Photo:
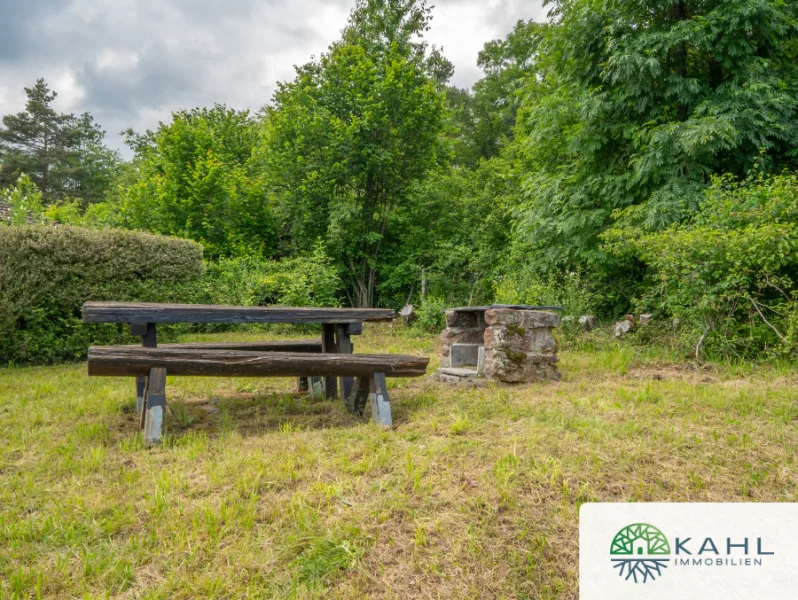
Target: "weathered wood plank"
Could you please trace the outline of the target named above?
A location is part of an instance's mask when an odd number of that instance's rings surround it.
[[[166,399],[165,400],[166,369],[160,368],[154,368],[149,371],[147,393],[146,414],[144,422],[144,443],[148,446],[160,443],[162,436],[162,430],[165,413]]]
[[[113,322],[128,323],[175,323],[180,322],[201,323],[313,323],[342,324],[369,321],[391,321],[395,316],[395,311],[388,309],[317,308],[291,307],[254,307],[178,304],[99,302],[88,302],[83,305],[83,321],[87,323]]]
[[[322,343],[317,340],[282,340],[280,341],[222,342],[214,342],[180,343],[160,344],[158,348],[171,349],[225,350],[231,350],[259,352],[287,352],[322,353]],[[139,349],[139,345],[116,346],[118,348]]]
[[[157,347],[157,339],[156,326],[152,323],[146,323],[144,324],[131,324],[130,329],[131,333],[137,332],[141,337],[141,346],[151,348]],[[143,415],[145,390],[147,386],[147,376],[142,376],[136,378],[136,406],[138,414]]]
[[[352,354],[353,349],[347,325],[337,325],[335,338],[337,354]],[[354,379],[350,377],[341,377],[339,383],[341,398],[345,402],[352,393]]]
[[[347,333],[351,336],[358,335],[362,335],[363,329],[363,322],[355,322],[346,324]]]
[[[279,376],[292,377],[307,376],[346,377],[369,376],[375,372],[381,372],[394,377],[411,377],[424,375],[430,359],[422,357],[395,355],[285,353],[281,352],[248,352],[244,351],[160,348],[116,347],[89,347],[88,368],[90,376],[138,376],[148,374],[151,368],[166,368],[172,376],[221,376],[260,377]]]
[[[322,347],[324,353],[336,353],[335,325],[325,324],[322,327]],[[337,378],[328,376],[324,380],[325,398],[330,399],[337,397]]]

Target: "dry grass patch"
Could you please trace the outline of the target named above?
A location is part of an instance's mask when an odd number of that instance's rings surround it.
[[[797,501],[798,384],[789,373],[771,369],[694,368],[642,350],[613,345],[563,353],[563,383],[459,389],[425,379],[389,381],[397,426],[390,432],[347,414],[339,402],[318,401],[293,393],[291,380],[170,378],[167,388],[172,411],[163,448],[145,450],[136,431],[132,380],[87,378],[84,365],[0,370],[0,598],[319,598],[577,598],[578,506],[586,501]],[[356,341],[357,351],[435,354],[438,342],[375,326]],[[255,333],[212,337],[244,340]]]

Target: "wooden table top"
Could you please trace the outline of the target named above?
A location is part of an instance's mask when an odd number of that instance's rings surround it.
[[[295,324],[302,323],[337,324],[371,321],[392,321],[395,316],[395,310],[389,309],[319,308],[315,307],[255,307],[188,304],[108,302],[86,302],[82,308],[82,316],[85,323],[287,323]]]

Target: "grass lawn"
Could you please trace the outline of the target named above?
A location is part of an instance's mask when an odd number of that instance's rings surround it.
[[[561,353],[562,383],[458,389],[425,378],[389,381],[396,427],[388,432],[346,413],[340,401],[318,401],[293,393],[293,379],[168,378],[167,398],[172,410],[163,447],[144,449],[136,425],[133,379],[87,378],[85,364],[0,370],[0,598],[491,598],[576,599],[578,594],[578,507],[588,501],[798,501],[798,375],[784,368],[714,366],[701,369],[669,360],[664,353],[608,342]],[[437,366],[437,338],[414,338],[377,325],[355,340],[357,352],[399,352],[434,356],[429,370]],[[222,334],[188,339],[245,339],[253,334]]]

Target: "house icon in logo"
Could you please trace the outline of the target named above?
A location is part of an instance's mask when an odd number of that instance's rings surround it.
[[[669,562],[670,546],[666,537],[659,529],[650,524],[636,523],[625,527],[618,532],[612,540],[610,552],[613,568],[617,569],[620,576],[635,583],[646,583],[654,580],[661,575],[663,570],[667,568]]]

